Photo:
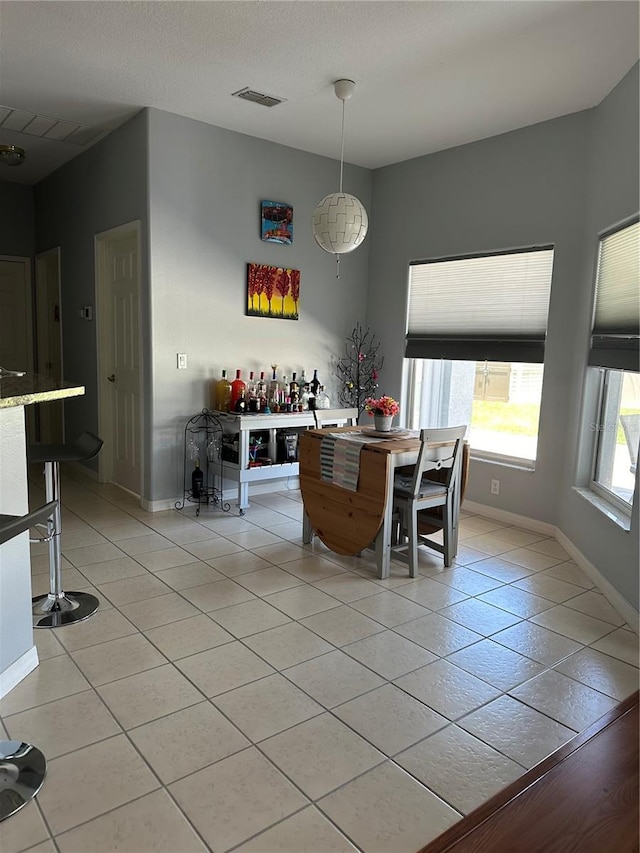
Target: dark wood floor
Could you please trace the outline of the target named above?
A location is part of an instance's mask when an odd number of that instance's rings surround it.
[[[422,849],[419,853],[639,853],[639,696],[637,692],[624,702],[507,788]]]

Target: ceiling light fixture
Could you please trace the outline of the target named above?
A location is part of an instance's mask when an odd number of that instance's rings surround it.
[[[340,278],[339,271],[340,255],[354,250],[364,241],[368,228],[368,215],[362,203],[354,196],[343,192],[344,140],[345,116],[345,103],[353,94],[355,87],[354,80],[341,79],[334,82],[335,95],[342,101],[342,124],[340,170],[340,185],[339,192],[328,195],[316,206],[313,216],[313,235],[318,245],[325,251],[335,254],[337,262],[337,278]]]
[[[14,145],[0,144],[0,163],[7,166],[16,166],[20,165],[24,162],[26,155],[26,151],[22,148]]]

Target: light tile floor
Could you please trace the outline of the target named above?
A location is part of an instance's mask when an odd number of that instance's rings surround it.
[[[457,565],[446,571],[439,556],[421,549],[420,578],[412,580],[398,563],[386,581],[376,579],[372,556],[339,557],[319,543],[301,545],[301,494],[289,491],[257,497],[245,516],[205,509],[197,519],[193,509],[148,514],[119,489],[66,473],[63,482],[64,587],[91,590],[102,600],[99,612],[86,622],[61,629],[34,631],[41,664],[0,702],[0,720],[6,735],[38,744],[48,758],[48,777],[36,800],[0,826],[2,853],[25,850],[70,853],[237,851],[413,853],[613,707],[638,687],[638,637],[553,538],[463,512]],[[47,591],[47,550],[38,544],[32,551],[33,594]],[[43,497],[35,483],[31,501],[36,506]]]

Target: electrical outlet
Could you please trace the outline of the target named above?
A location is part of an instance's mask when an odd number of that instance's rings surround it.
[[[177,353],[177,369],[187,369],[187,353]]]
[[[491,490],[491,494],[495,495],[499,495],[500,491],[500,480],[496,479],[492,479],[491,481],[491,485],[490,490]]]

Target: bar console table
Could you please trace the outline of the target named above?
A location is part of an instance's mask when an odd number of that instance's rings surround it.
[[[297,443],[299,435],[308,429],[316,427],[313,411],[272,414],[241,414],[213,411],[212,415],[218,419],[222,427],[222,438],[221,457],[217,464],[219,476],[238,482],[238,505],[241,516],[249,506],[248,494],[249,484],[294,476],[299,473]]]

